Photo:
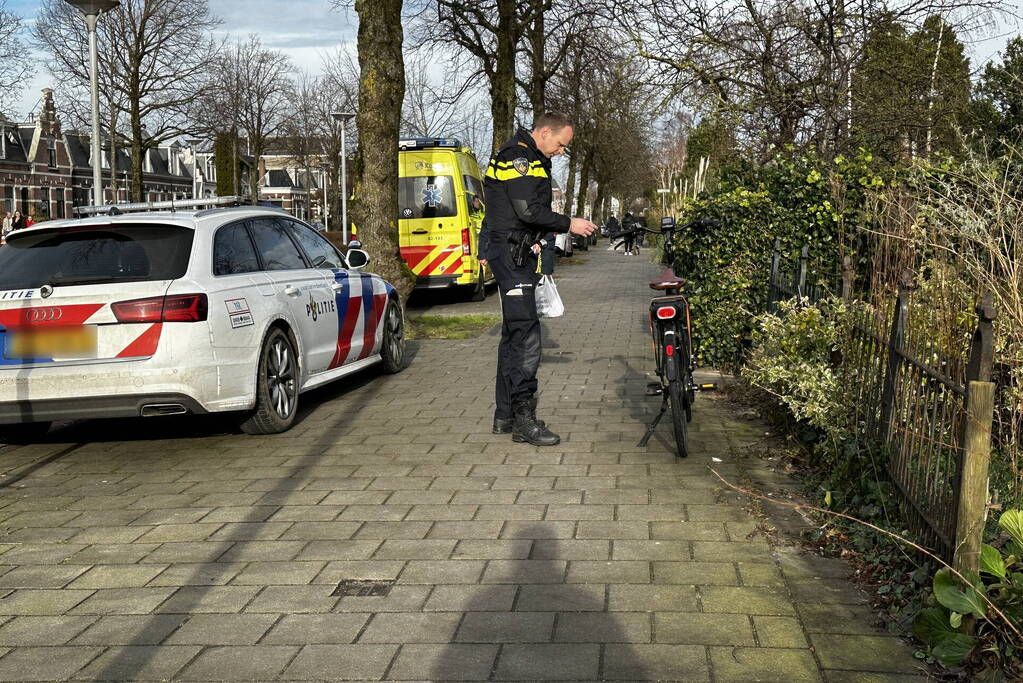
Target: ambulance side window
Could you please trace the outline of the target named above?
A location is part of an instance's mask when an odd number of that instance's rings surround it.
[[[400,217],[404,219],[419,218],[435,218],[457,216],[457,206],[452,176],[422,176],[418,177],[399,177],[398,199]]]
[[[471,175],[465,174],[463,177],[463,182],[467,195],[466,199],[468,208],[470,213],[475,213],[482,209],[474,207],[474,198],[478,198],[482,204],[483,198],[483,189],[482,182],[477,178]]]

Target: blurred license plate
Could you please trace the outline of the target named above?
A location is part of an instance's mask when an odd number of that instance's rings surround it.
[[[95,326],[63,326],[29,330],[8,330],[5,357],[12,359],[67,357],[86,357],[95,355],[97,347]]]

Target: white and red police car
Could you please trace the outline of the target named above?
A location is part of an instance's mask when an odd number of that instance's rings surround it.
[[[395,287],[376,275],[359,271],[370,259],[361,249],[343,254],[311,227],[273,208],[237,207],[190,211],[127,213],[47,222],[10,234],[0,253],[0,442],[24,442],[44,432],[56,420],[241,411],[240,428],[253,435],[287,431],[295,418],[300,393],[380,362],[386,372],[398,372],[405,362],[404,315]]]

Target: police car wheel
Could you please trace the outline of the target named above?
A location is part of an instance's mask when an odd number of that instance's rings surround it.
[[[260,353],[258,370],[255,409],[239,424],[243,432],[256,435],[282,433],[292,426],[297,412],[299,379],[299,371],[295,346],[287,333],[279,328],[273,328],[267,336]]]
[[[21,445],[34,443],[45,435],[48,431],[51,424],[50,422],[39,422],[35,423],[29,423],[0,425],[0,444]]]
[[[484,270],[481,266],[478,273],[478,279],[471,291],[470,300],[476,302],[484,301],[486,298],[486,292],[484,276]]]
[[[383,362],[382,364],[385,372],[392,374],[399,372],[405,367],[405,348],[404,319],[399,305],[392,300],[388,302],[382,322],[384,326],[381,354]]]

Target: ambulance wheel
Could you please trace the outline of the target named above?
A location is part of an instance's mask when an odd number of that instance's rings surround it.
[[[34,443],[44,436],[49,430],[51,422],[37,422],[35,423],[27,423],[0,425],[0,444],[21,445]]]
[[[381,354],[383,368],[386,373],[393,374],[401,371],[405,366],[406,358],[405,347],[406,343],[404,331],[404,319],[400,307],[395,301],[391,300],[387,305],[381,324],[384,324]]]
[[[243,432],[254,435],[274,434],[284,432],[292,426],[297,412],[299,388],[299,374],[298,361],[294,343],[285,331],[275,327],[268,334],[259,355],[255,408],[239,424]]]
[[[486,300],[486,292],[484,274],[484,269],[481,267],[478,274],[478,278],[476,283],[471,290],[470,301],[479,302]]]

